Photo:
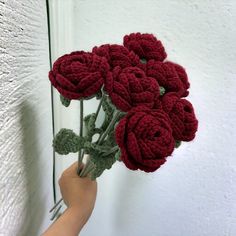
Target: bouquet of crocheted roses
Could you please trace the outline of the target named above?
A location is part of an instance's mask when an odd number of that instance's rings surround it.
[[[122,161],[128,169],[135,170],[139,169],[148,172],[153,172],[159,168],[179,145],[183,141],[190,141],[194,139],[198,124],[192,104],[186,99],[190,85],[184,68],[177,64],[166,60],[167,55],[161,42],[152,34],[133,33],[124,37],[123,45],[109,44],[94,47],[91,52],[77,51],[64,55],[56,60],[49,74],[49,78],[53,86],[59,91],[63,106],[69,106],[71,100],[80,100],[80,134],[76,134],[73,130],[62,128],[55,136],[53,142],[54,149],[57,153],[65,155],[72,152],[79,152],[79,162],[83,161],[84,154],[88,154],[89,158],[82,170],[77,173],[82,176],[89,174],[92,179],[99,177],[105,169],[110,169],[117,160]],[[97,110],[83,118],[83,107],[86,100],[95,97],[100,100]],[[96,121],[101,108],[105,113],[102,125],[97,128]],[[93,141],[94,134],[100,135],[97,140]]]

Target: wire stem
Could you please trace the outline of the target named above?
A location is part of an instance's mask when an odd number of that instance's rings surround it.
[[[108,152],[104,153],[104,157],[105,156],[112,154],[114,152],[118,151],[119,149],[120,148],[116,145],[117,146],[112,147]]]
[[[118,117],[119,117],[120,113],[120,112],[116,110],[112,119],[110,123],[104,133],[100,135],[100,136],[97,142],[99,143],[97,144],[101,144],[103,142],[107,135],[113,127],[114,126],[116,122]]]
[[[98,106],[97,109],[96,113],[95,114],[95,122],[97,118],[101,108],[103,102],[105,97],[104,93],[103,93]]]
[[[81,99],[80,102],[80,137],[83,137],[83,99]],[[79,167],[82,162],[83,158],[82,151],[82,149],[80,149],[78,157],[78,167]],[[79,173],[79,169],[78,168],[78,173]]]

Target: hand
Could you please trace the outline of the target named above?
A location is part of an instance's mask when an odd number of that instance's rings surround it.
[[[63,172],[59,181],[60,188],[63,199],[68,208],[66,210],[46,231],[42,236],[73,236],[78,235],[84,225],[88,220],[93,210],[96,198],[97,190],[97,185],[96,181],[92,181],[89,177],[85,177],[81,178],[77,174],[78,163],[75,163]]]
[[[73,208],[77,209],[83,213],[87,221],[91,214],[93,210],[96,198],[97,190],[97,185],[96,181],[92,181],[89,177],[80,177],[77,175],[78,163],[76,162],[63,172],[59,181],[60,188],[63,199],[68,208]],[[79,168],[82,169],[82,166]]]

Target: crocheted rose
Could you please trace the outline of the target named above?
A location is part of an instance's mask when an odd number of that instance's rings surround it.
[[[105,58],[97,56],[95,54],[82,51],[77,51],[70,54],[64,55],[56,60],[53,66],[53,68],[49,73],[49,78],[52,84],[65,98],[70,99],[74,99],[87,98],[92,96],[96,94],[100,90],[105,78],[109,75],[109,71],[110,67]]]
[[[147,75],[156,79],[159,85],[165,88],[165,92],[174,92],[180,97],[182,97],[188,95],[188,91],[186,89],[188,84],[181,81],[185,78],[179,71],[178,75],[176,68],[171,62],[160,62],[152,60],[151,60],[147,62],[146,67],[146,73]],[[181,78],[180,78],[179,73],[181,76]]]
[[[109,45],[111,44],[105,44],[98,47],[97,46],[93,48],[92,52],[98,55],[99,56],[105,57],[109,63],[112,69],[113,67],[119,66],[122,68],[133,66],[137,66],[142,67],[142,65],[140,62],[139,58],[135,53],[131,51],[131,52],[126,48],[123,46],[115,44]]]
[[[156,80],[152,78],[147,77],[144,71],[137,67],[127,67],[123,69],[119,67],[115,67],[112,73],[112,77],[107,77],[105,81],[105,89],[114,105],[122,111],[127,111],[134,107],[141,105],[146,106],[152,108],[154,105],[160,94],[159,86]]]
[[[116,137],[116,141],[121,151],[121,159],[128,168],[132,170],[140,169],[146,172],[152,172],[159,168],[166,161],[166,157],[170,155],[174,149],[174,140],[172,134],[172,130],[170,126],[169,119],[167,115],[163,110],[159,110],[149,109],[145,107],[137,107],[128,112],[126,116],[122,118],[116,127],[115,132]]]
[[[130,50],[130,51],[134,51],[140,58],[141,60],[146,61],[153,59],[159,61],[163,61],[166,57],[167,55],[161,41],[157,40],[157,38],[152,34],[130,33],[132,34],[124,36],[123,42],[124,46]]]
[[[198,121],[196,118],[192,104],[187,100],[182,98],[181,100],[175,93],[166,93],[162,98],[162,106],[164,111],[169,115],[170,121],[171,126],[173,131],[173,137],[177,140],[186,141],[190,141],[194,139],[196,131],[197,131],[198,127]]]
[[[182,93],[182,97],[184,97],[188,96],[189,92],[189,91],[186,90],[190,88],[190,83],[189,83],[187,74],[185,70],[181,65],[168,61],[164,63],[166,63],[166,64],[174,66],[175,70],[178,75],[178,76],[182,83],[185,90],[183,94]]]

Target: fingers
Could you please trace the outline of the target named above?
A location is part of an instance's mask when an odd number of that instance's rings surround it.
[[[62,174],[63,175],[77,176],[78,177],[77,171],[78,169],[78,162],[76,162],[74,163],[65,170],[64,171]],[[83,162],[79,167],[79,169],[82,169],[84,165]]]

